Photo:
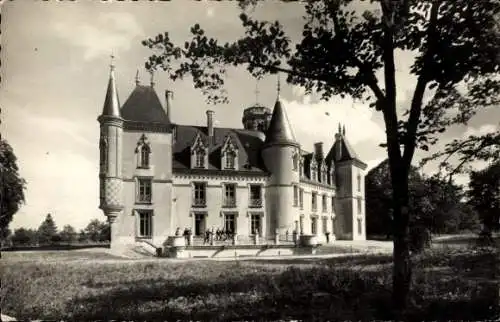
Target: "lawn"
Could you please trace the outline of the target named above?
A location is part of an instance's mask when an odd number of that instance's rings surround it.
[[[149,320],[153,319],[186,320],[271,320],[284,319],[361,320],[390,319],[391,261],[390,255],[366,255],[327,259],[314,259],[215,261],[175,261],[163,259],[136,261],[117,259],[102,252],[60,252],[4,253],[0,266],[2,271],[1,312],[20,319],[109,320]],[[495,318],[498,307],[498,249],[436,249],[414,258],[414,283],[411,308],[407,318],[417,320],[479,320]]]

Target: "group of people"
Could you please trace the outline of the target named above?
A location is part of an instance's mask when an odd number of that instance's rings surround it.
[[[223,229],[218,228],[215,232],[212,230],[207,230],[205,233],[204,240],[204,244],[209,243],[210,241],[211,235],[214,234],[214,240],[217,241],[225,241],[230,240],[234,237],[234,232],[230,231],[227,231]]]

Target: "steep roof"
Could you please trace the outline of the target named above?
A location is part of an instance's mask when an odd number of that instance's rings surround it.
[[[111,67],[109,79],[106,93],[104,105],[103,106],[102,115],[109,116],[120,117],[120,104],[114,76],[114,66],[112,65]]]
[[[209,145],[208,165],[208,169],[215,170],[222,170],[221,159],[221,149],[227,136],[231,136],[232,141],[238,149],[238,165],[239,171],[260,172],[267,172],[260,153],[263,142],[260,132],[241,129],[221,128],[214,128],[214,137],[213,144]],[[175,125],[175,141],[173,147],[173,169],[191,169],[191,160],[190,149],[198,133],[205,145],[209,142],[207,127],[184,125]]]
[[[298,145],[296,140],[286,112],[280,100],[278,99],[275,104],[273,112],[269,126],[266,132],[266,137],[265,144],[289,144]]]
[[[327,165],[334,159],[334,162],[339,162],[352,160],[356,160],[364,164],[359,157],[352,147],[349,142],[344,135],[337,134],[336,139],[332,147],[326,157],[325,161]],[[337,159],[336,152],[340,147],[341,153],[340,158]]]
[[[152,86],[146,86],[138,84],[132,92],[124,104],[121,110],[122,117],[126,120],[141,122],[153,123],[170,124],[170,118],[166,113],[160,101],[156,92]]]

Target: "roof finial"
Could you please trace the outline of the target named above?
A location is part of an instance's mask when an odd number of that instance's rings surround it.
[[[135,81],[136,85],[140,85],[139,70],[138,68],[136,72]]]
[[[114,61],[115,57],[113,53],[113,52],[112,50],[110,57],[110,70],[112,73],[115,69]]]
[[[343,125],[342,135],[345,136],[346,131],[345,130],[345,125]]]
[[[339,121],[338,126],[338,132],[340,135],[341,131],[341,124]]]
[[[280,96],[280,75],[281,74],[277,73],[277,97],[279,100]]]
[[[155,84],[154,79],[154,70],[150,70],[151,78],[150,83],[152,88],[153,87],[154,87]]]

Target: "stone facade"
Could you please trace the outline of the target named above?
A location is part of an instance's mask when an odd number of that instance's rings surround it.
[[[243,118],[244,128],[214,128],[213,111],[207,111],[207,123],[205,127],[175,124],[171,122],[172,92],[166,90],[165,105],[160,102],[153,85],[144,86],[139,83],[122,106],[119,102],[112,68],[102,115],[98,119],[101,130],[99,142],[100,154],[100,207],[111,223],[112,247],[118,247],[144,240],[159,246],[169,237],[188,228],[201,239],[208,229],[223,229],[233,232],[239,240],[251,242],[256,232],[262,239],[274,239],[277,230],[282,238],[291,237],[293,233],[317,235],[320,242],[325,242],[327,232],[330,238],[360,240],[365,239],[365,205],[364,180],[366,164],[359,160],[347,141],[344,130],[339,129],[332,147],[324,155],[322,143],[316,144],[313,152],[307,152],[297,143],[284,108],[278,98],[271,117],[265,108],[247,109]],[[258,115],[249,115],[255,111]]]

